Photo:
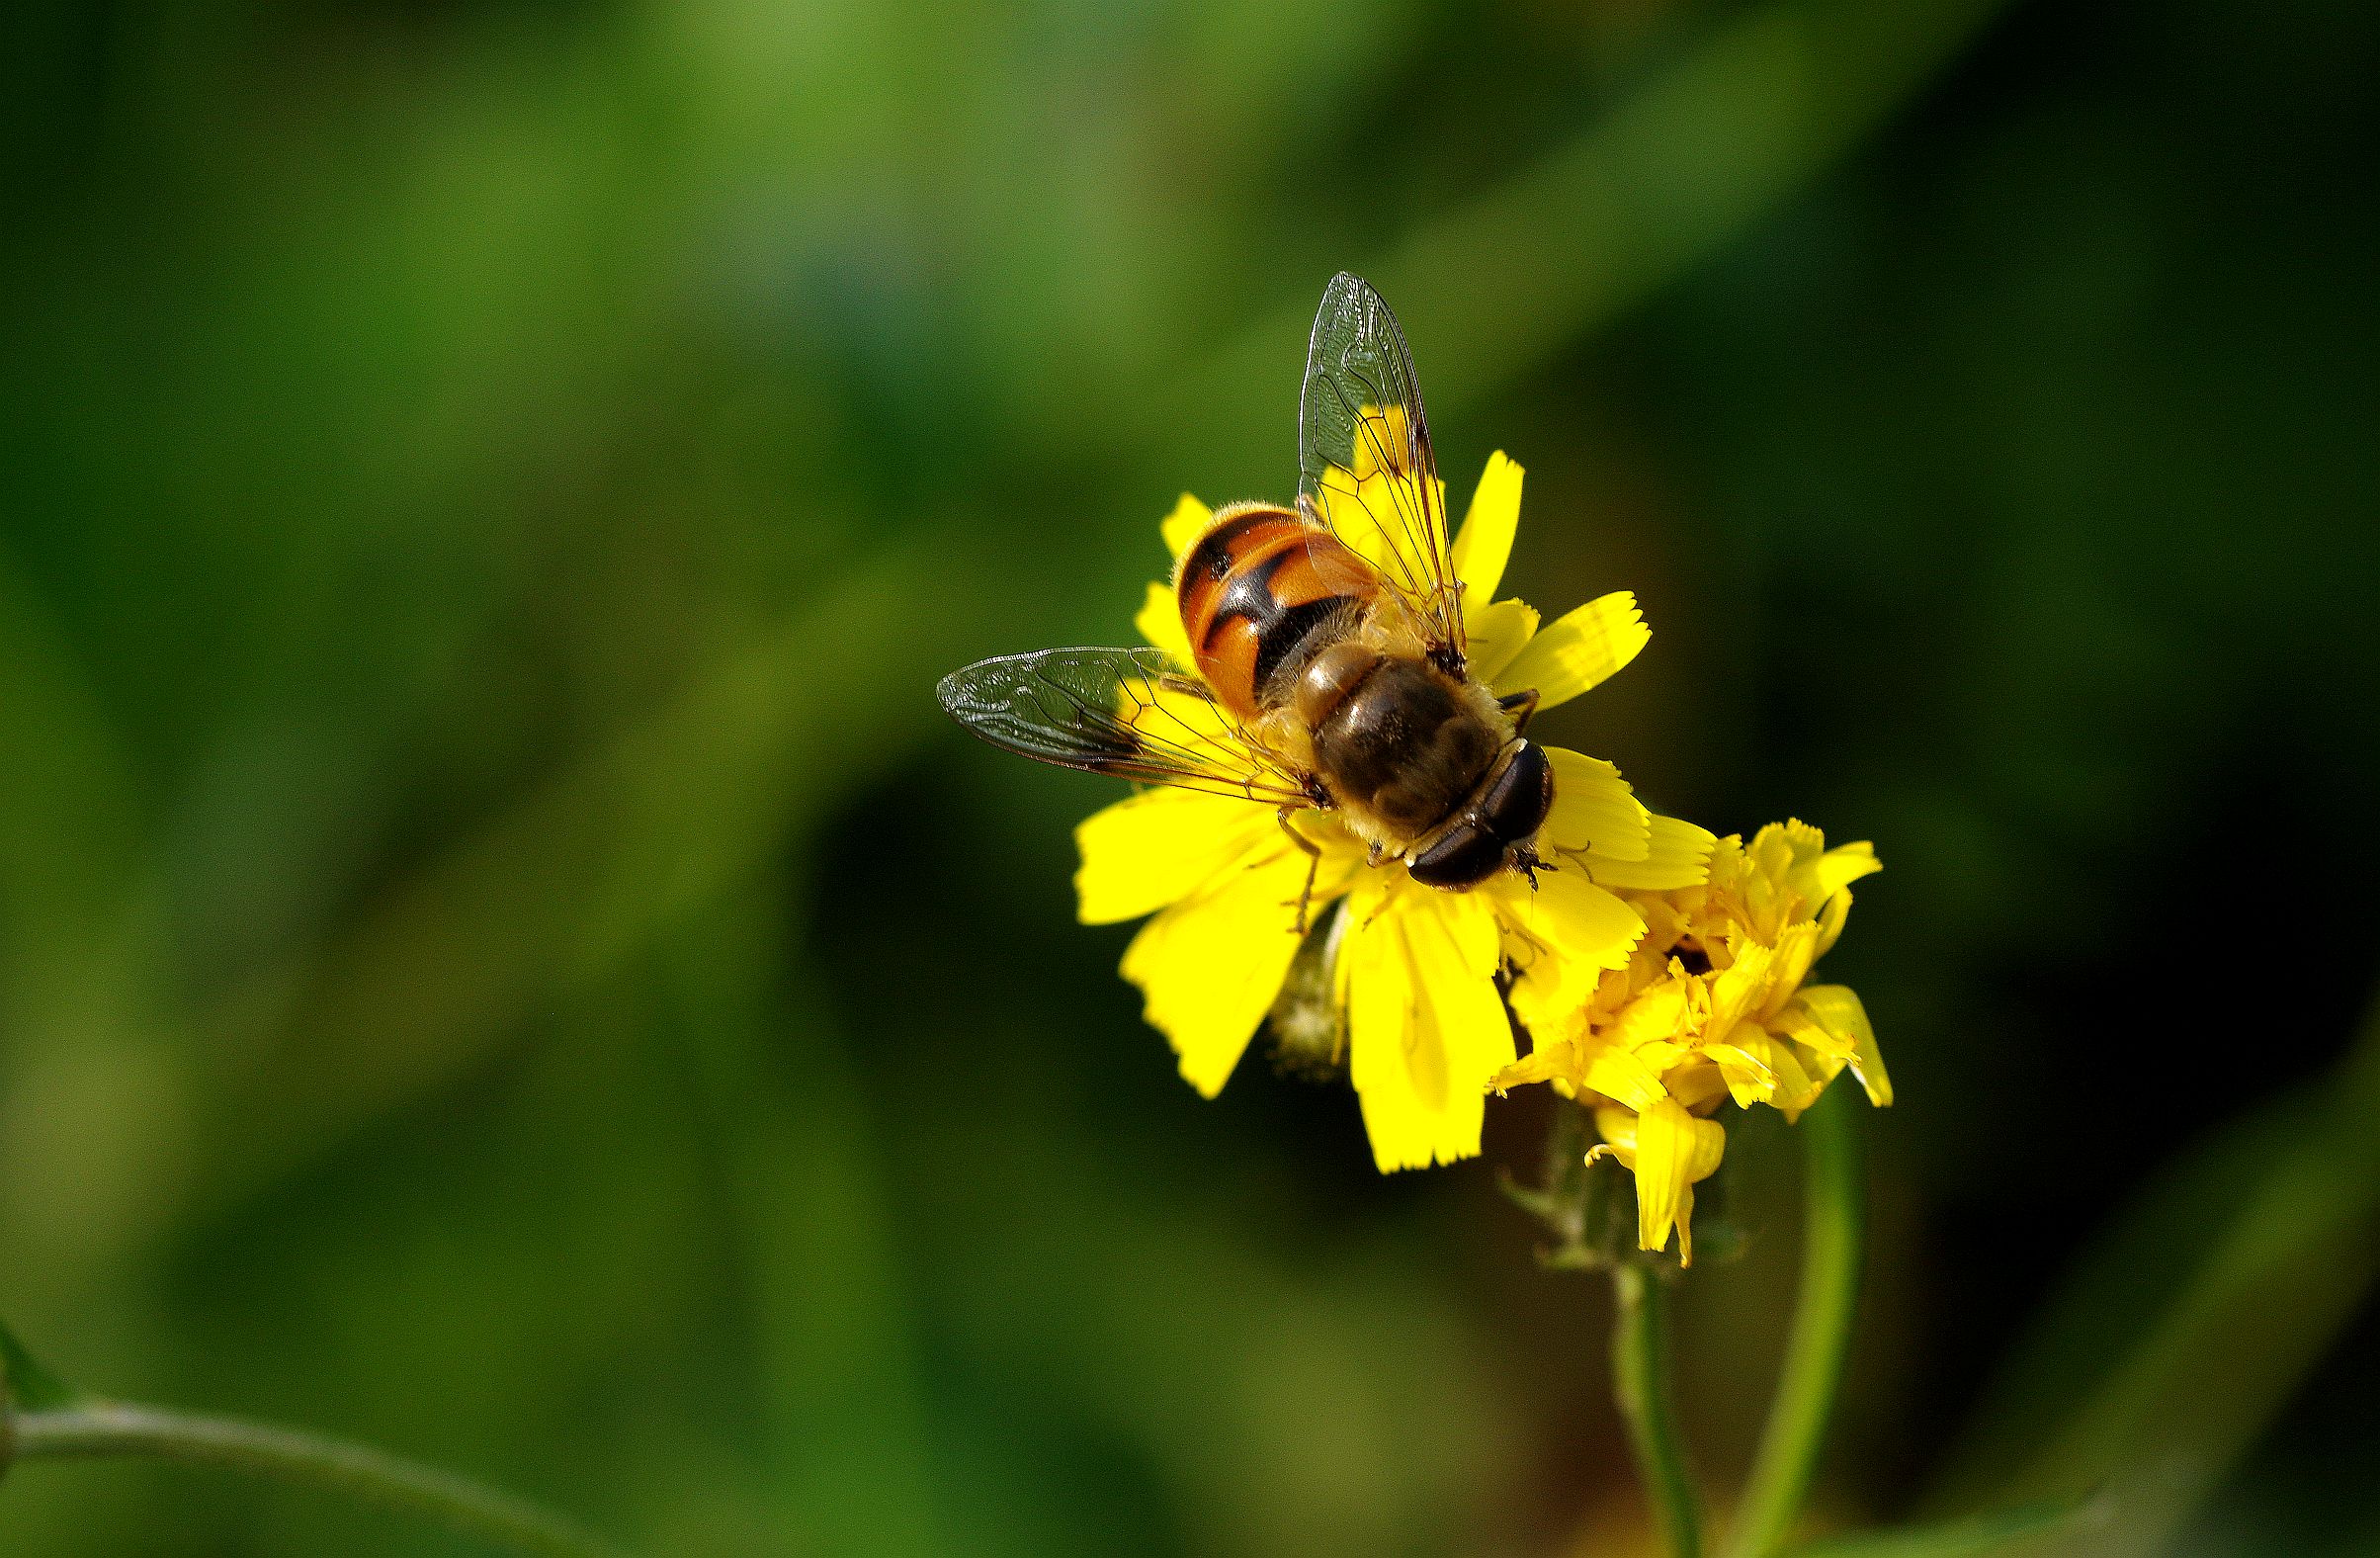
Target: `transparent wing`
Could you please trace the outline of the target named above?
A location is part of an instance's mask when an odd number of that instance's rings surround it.
[[[1299,808],[1318,804],[1312,783],[1258,743],[1201,683],[1174,670],[1159,649],[1071,648],[1010,655],[979,661],[944,678],[936,691],[942,706],[963,726],[998,747],[1054,765]]]
[[[1461,604],[1445,522],[1443,488],[1436,470],[1418,384],[1407,344],[1389,306],[1366,282],[1342,272],[1329,283],[1314,325],[1301,404],[1301,506],[1376,566],[1415,612],[1435,657],[1459,672],[1465,646]]]

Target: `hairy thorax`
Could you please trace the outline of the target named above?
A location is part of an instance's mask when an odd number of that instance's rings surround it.
[[[1390,853],[1402,852],[1451,817],[1476,790],[1511,737],[1510,723],[1484,688],[1452,678],[1420,658],[1387,653],[1360,638],[1328,646],[1303,665],[1287,712],[1311,741],[1312,765],[1356,835]]]

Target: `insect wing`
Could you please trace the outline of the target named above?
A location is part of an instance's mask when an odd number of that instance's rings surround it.
[[[942,705],[960,724],[996,746],[1040,761],[1133,780],[1300,807],[1315,804],[1305,781],[1260,746],[1203,685],[1173,669],[1162,651],[1152,649],[1056,649],[983,660],[944,677],[936,692]]]
[[[1445,522],[1443,485],[1438,477],[1416,376],[1404,337],[1385,301],[1362,279],[1342,272],[1329,283],[1314,325],[1301,402],[1301,505],[1349,547],[1372,563],[1418,615],[1433,648],[1459,668],[1465,644],[1461,604]]]

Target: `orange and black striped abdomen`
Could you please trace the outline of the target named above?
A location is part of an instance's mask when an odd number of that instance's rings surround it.
[[[1246,719],[1278,700],[1288,678],[1319,647],[1346,633],[1380,582],[1376,569],[1336,539],[1286,508],[1255,506],[1226,511],[1183,557],[1175,583],[1180,615],[1201,674],[1227,708]]]

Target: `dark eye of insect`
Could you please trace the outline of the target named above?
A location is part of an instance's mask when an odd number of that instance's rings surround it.
[[[1552,766],[1540,746],[1523,741],[1481,802],[1481,817],[1499,839],[1516,843],[1532,835],[1548,816],[1554,799]]]
[[[1484,825],[1467,822],[1458,824],[1410,862],[1408,870],[1414,880],[1428,886],[1449,888],[1468,887],[1486,879],[1502,865],[1505,844]]]

